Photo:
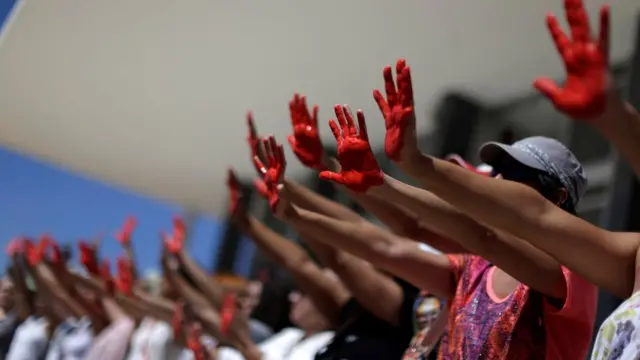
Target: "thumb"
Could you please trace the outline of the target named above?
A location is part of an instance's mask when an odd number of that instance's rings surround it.
[[[293,135],[289,135],[287,138],[288,141],[291,147],[295,152],[296,149],[296,140],[294,136]]]
[[[253,182],[254,187],[258,194],[264,198],[266,198],[269,196],[269,192],[267,186],[263,180],[256,178],[255,178]]]
[[[540,77],[535,80],[533,84],[534,88],[536,88],[539,92],[553,101],[555,100],[561,91],[558,86],[553,79],[545,77]]]
[[[345,182],[343,177],[341,174],[329,171],[322,171],[319,175],[319,177],[323,180],[329,181],[333,181],[340,184],[344,184]]]

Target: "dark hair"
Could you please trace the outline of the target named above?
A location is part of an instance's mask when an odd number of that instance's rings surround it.
[[[294,287],[278,280],[273,280],[264,284],[258,304],[251,314],[252,318],[260,321],[272,329],[276,333],[285,328],[292,326],[289,316],[291,305],[289,299],[289,294],[295,290]]]
[[[73,250],[72,246],[68,244],[65,244],[60,247],[60,251],[63,262],[66,263],[70,261],[73,257]]]
[[[549,174],[543,172],[539,172],[536,176],[537,178],[536,182],[538,185],[537,189],[546,199],[555,203],[558,203],[558,196],[559,190],[565,187],[554,177]],[[575,206],[567,194],[566,199],[562,203],[558,204],[559,207],[568,212],[576,216],[576,211]]]
[[[507,162],[498,168],[493,167],[492,176],[500,174],[506,180],[529,184],[543,196],[548,200],[556,204],[559,202],[558,196],[560,190],[565,188],[558,179],[548,173],[528,167],[512,160]],[[576,214],[575,203],[574,205],[568,196],[565,200],[557,205],[562,209],[574,215]]]

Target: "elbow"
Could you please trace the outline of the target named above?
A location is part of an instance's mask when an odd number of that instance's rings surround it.
[[[518,222],[514,222],[508,221],[507,217],[502,218],[513,227],[518,228],[522,226],[522,224],[534,224],[543,222],[550,214],[554,214],[558,207],[549,201],[533,189],[528,189],[527,194],[521,198],[520,204],[524,205],[518,209],[520,210],[516,213],[520,218]]]

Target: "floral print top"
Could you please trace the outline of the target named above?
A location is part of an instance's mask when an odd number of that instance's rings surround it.
[[[618,307],[603,323],[599,330],[594,346],[591,359],[594,360],[640,360],[640,291],[635,293]]]

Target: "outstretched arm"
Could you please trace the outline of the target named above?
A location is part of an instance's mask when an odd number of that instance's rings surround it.
[[[135,253],[131,239],[137,223],[135,217],[128,217],[125,221],[123,227],[116,235],[117,240],[120,242],[123,248],[130,263],[130,269],[131,275],[134,281],[138,279],[138,275],[135,258]]]
[[[220,330],[220,318],[218,313],[210,304],[206,297],[189,284],[178,274],[176,270],[179,264],[175,263],[171,264],[172,259],[170,259],[166,251],[162,259],[162,264],[164,272],[172,286],[188,304],[192,306],[206,330],[216,338],[221,338],[222,334]]]
[[[343,186],[338,187],[368,212],[376,217],[398,235],[426,243],[443,252],[461,253],[467,251],[458,244],[431,231],[420,222],[417,216],[389,199],[377,199],[365,193],[354,192]],[[296,94],[289,104],[290,108],[290,115],[293,127],[293,133],[288,139],[292,149],[300,161],[309,168],[316,170],[330,170],[337,173],[341,171],[341,164],[334,158],[328,156],[319,137],[318,124],[318,107],[314,106],[311,113],[308,109],[305,96]],[[308,189],[286,178],[285,182],[290,193],[290,199],[302,207],[337,219],[359,221],[363,220],[358,214],[339,204],[331,202]],[[250,142],[255,153],[265,159],[264,154],[258,154],[262,150],[256,141],[258,137],[253,123],[249,121],[249,139],[255,139]]]
[[[223,289],[213,281],[204,269],[190,256],[188,252],[184,250],[184,241],[186,233],[186,227],[181,218],[177,217],[173,218],[174,227],[172,236],[163,235],[166,248],[180,263],[182,268],[193,280],[196,287],[205,297],[215,309],[220,309],[222,305],[224,294]]]
[[[183,250],[178,253],[179,260],[183,268],[193,280],[197,287],[211,304],[217,309],[221,308],[224,297],[224,291],[219,285],[215,283],[207,273],[190,255],[187,251]]]
[[[523,240],[502,231],[497,231],[480,223],[461,212],[431,192],[405,184],[386,175],[385,182],[381,187],[372,188],[371,193],[381,197],[389,197],[422,217],[434,231],[447,235],[456,241],[469,251],[487,259],[518,280],[534,289],[553,298],[564,299],[566,295],[566,285],[560,266],[557,261],[547,254]]]
[[[325,264],[335,271],[358,302],[378,317],[390,322],[396,322],[399,310],[404,300],[402,289],[392,278],[378,271],[366,261],[333,247],[326,249],[317,249],[326,243],[312,242],[319,254],[332,255],[322,259]],[[255,159],[258,170],[266,175],[265,184],[274,185],[278,183],[285,166],[283,149],[272,137],[264,142],[270,170],[266,170],[259,160]],[[360,216],[345,207],[321,197],[317,197],[298,206],[309,206],[311,211],[318,211],[325,212],[327,216],[340,218],[347,217],[351,221],[362,221]],[[382,292],[388,301],[382,302],[372,301],[376,296],[380,297]],[[283,190],[274,190],[271,204],[277,204],[277,193]],[[313,234],[300,228],[295,229],[307,234]],[[275,181],[269,178],[270,174],[274,174]],[[318,238],[314,234],[313,239]]]
[[[298,284],[310,297],[318,309],[329,319],[335,323],[338,319],[340,310],[350,296],[349,292],[342,286],[326,276],[321,269],[309,256],[306,250],[272,230],[253,216],[247,213],[240,205],[240,186],[233,172],[230,170],[228,182],[231,203],[230,210],[233,215],[234,224],[248,237],[253,240],[260,250],[264,252],[269,258],[290,272]],[[325,249],[320,247],[318,254],[322,258],[326,259],[326,255],[322,253]]]
[[[603,5],[600,10],[600,29],[598,37],[592,37],[587,13],[581,1],[573,3],[564,2],[572,38],[564,33],[556,17],[551,14],[547,16],[547,26],[557,49],[567,70],[567,79],[561,88],[550,78],[537,78],[533,86],[552,101],[556,108],[574,119],[591,124],[613,143],[617,149],[631,165],[636,174],[640,174],[640,124],[640,115],[634,106],[623,101],[615,88],[609,66],[610,60],[609,47],[610,49],[609,26],[610,12],[609,5]]]
[[[640,244],[640,236],[635,233],[613,233],[592,225],[566,212],[546,199],[532,188],[515,182],[498,179],[489,179],[469,172],[447,162],[423,155],[417,160],[423,168],[415,177],[448,202],[480,221],[524,239],[536,247],[550,254],[560,262],[592,282],[622,297],[628,297],[633,289],[635,269],[635,256]]]
[[[396,203],[420,217],[431,230],[455,240],[467,250],[490,260],[516,278],[535,289],[555,298],[564,298],[565,294],[564,277],[557,262],[541,251],[515,238],[494,232],[462,214],[448,204],[429,192],[409,186],[389,177],[385,177],[379,167],[368,142],[365,119],[362,112],[358,111],[358,125],[357,129],[348,107],[344,106],[340,109],[336,108],[339,126],[333,120],[330,124],[339,145],[338,158],[341,162],[343,170],[339,173],[326,171],[321,173],[321,177],[344,185],[356,192],[368,192],[380,198],[394,199]],[[407,71],[403,62],[399,62],[400,73],[407,75]],[[385,68],[385,80],[390,70]]]
[[[416,215],[394,202],[388,201],[391,197],[374,197],[364,193],[353,192],[342,186],[351,198],[389,227],[391,231],[403,237],[423,242],[443,252],[462,253],[468,250],[449,239],[435,233],[425,226]],[[359,222],[368,221],[349,208],[343,205],[319,195],[306,187],[290,179],[284,179],[284,190],[288,199],[299,207],[337,219]],[[339,172],[340,167],[337,163],[332,168]]]
[[[402,239],[398,239],[396,235],[367,222],[354,223],[330,218],[321,214],[311,212],[306,210],[283,204],[283,215],[289,223],[308,232],[313,233],[316,239],[335,245],[339,242],[341,247],[363,258],[367,258],[381,267],[402,277],[417,286],[443,298],[450,298],[453,294],[455,289],[448,259],[444,256],[420,251],[415,247],[411,248],[395,245],[412,243]],[[408,262],[403,265],[396,260],[401,257]],[[426,272],[430,276],[423,276]]]

